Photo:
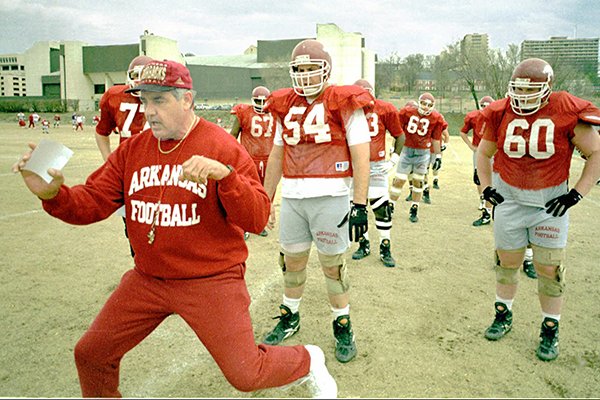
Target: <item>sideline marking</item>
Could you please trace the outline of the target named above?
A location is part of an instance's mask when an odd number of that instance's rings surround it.
[[[3,220],[18,217],[33,214],[38,213],[43,211],[40,209],[37,210],[33,210],[19,213],[2,216],[0,216],[0,220]]]

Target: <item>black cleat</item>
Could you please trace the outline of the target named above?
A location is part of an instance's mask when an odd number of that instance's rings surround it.
[[[491,221],[491,216],[487,210],[483,209],[481,217],[473,222],[472,225],[475,226],[480,226],[489,225]]]
[[[359,240],[359,247],[352,255],[352,259],[357,260],[363,259],[369,255],[370,255],[370,244],[369,240],[368,240],[363,237],[362,236]]]
[[[409,213],[409,217],[410,221],[414,223],[418,222],[419,219],[417,215],[418,211],[418,206],[415,204],[413,204],[410,209]]]
[[[264,237],[268,236],[268,231],[265,229],[267,228],[263,229],[263,231],[259,233],[259,236]]]
[[[299,330],[300,326],[299,324],[300,320],[299,312],[293,314],[287,306],[280,304],[280,315],[272,319],[279,319],[279,321],[273,330],[266,335],[263,341],[264,344],[271,345],[276,345],[280,343],[284,340],[294,335]]]
[[[424,203],[429,204],[431,204],[430,193],[429,189],[425,189],[423,192],[423,199]]]
[[[533,262],[530,260],[524,260],[523,265],[523,270],[528,277],[532,279],[537,279],[537,274],[535,270]]]
[[[440,188],[438,184],[438,179],[434,179],[433,182],[433,189],[440,189]]]
[[[245,241],[249,239],[250,235],[250,233],[248,232],[244,232],[244,239]]]
[[[353,333],[349,315],[343,315],[333,321],[333,328],[336,345],[335,356],[338,361],[344,363],[351,361],[356,356],[357,352],[354,335]]]
[[[496,302],[495,305],[496,314],[493,322],[490,327],[487,328],[485,332],[485,337],[489,340],[495,341],[500,339],[504,336],[511,330],[512,326],[512,311],[508,310],[507,306],[503,303],[499,302]]]
[[[412,190],[410,190],[409,194],[405,199],[405,201],[412,201],[413,197],[412,196]]]
[[[540,342],[536,352],[538,358],[543,361],[551,361],[557,358],[559,354],[559,350],[558,346],[559,342],[558,337],[558,329],[559,321],[546,317],[542,323],[540,335]],[[554,323],[549,327],[548,322]]]
[[[391,254],[391,244],[389,240],[390,239],[384,239],[380,244],[380,260],[383,262],[384,266],[390,268],[395,267],[395,261]]]

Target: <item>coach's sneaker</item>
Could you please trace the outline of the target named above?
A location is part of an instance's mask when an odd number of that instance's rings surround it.
[[[438,179],[434,179],[433,182],[433,189],[440,189],[438,182]]]
[[[405,201],[412,201],[413,197],[412,196],[412,188],[409,192],[408,196],[405,199]]]
[[[552,318],[546,317],[542,323],[540,335],[540,342],[536,352],[538,358],[543,361],[551,361],[557,358],[559,354],[559,350],[558,346],[559,342],[559,337],[558,333],[559,327],[559,321]],[[551,325],[547,324],[551,322]]]
[[[418,222],[418,206],[417,204],[413,204],[410,209],[409,213],[409,217],[410,221],[414,223]]]
[[[361,237],[359,240],[359,247],[352,255],[352,259],[357,260],[363,259],[369,255],[370,255],[370,244],[369,240],[364,238],[365,237]]]
[[[276,345],[295,334],[299,330],[300,326],[299,324],[300,320],[299,312],[293,314],[287,306],[280,304],[280,315],[272,319],[279,319],[279,321],[273,330],[265,336],[263,343],[269,345]]]
[[[328,370],[325,363],[325,357],[322,349],[314,345],[305,345],[306,350],[309,352],[310,358],[310,368],[308,376],[308,384],[314,398],[337,398],[337,383]]]
[[[490,327],[489,326],[485,332],[485,337],[489,340],[498,340],[508,333],[512,327],[512,311],[508,310],[507,306],[503,303],[499,302],[495,302],[495,308],[496,314],[493,322]]]
[[[491,221],[491,216],[489,212],[484,208],[482,212],[482,214],[480,218],[476,220],[471,224],[474,226],[480,226],[489,225]]]
[[[537,279],[537,274],[535,270],[533,262],[530,260],[524,260],[523,265],[523,270],[528,277],[532,279]]]
[[[343,363],[349,362],[356,356],[357,352],[356,346],[349,315],[342,315],[333,321],[333,328],[336,345],[335,355],[337,360]]]
[[[429,188],[425,189],[424,188],[423,195],[423,199],[424,203],[429,204],[431,204],[430,193]]]
[[[395,267],[395,261],[391,254],[391,244],[389,239],[384,239],[380,244],[380,259],[383,263],[385,267],[389,267],[390,268]]]

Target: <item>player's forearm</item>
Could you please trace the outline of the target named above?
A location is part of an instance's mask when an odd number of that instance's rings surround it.
[[[491,157],[487,154],[486,154],[481,147],[477,152],[477,173],[480,180],[480,187],[484,188],[491,185],[491,178],[492,172],[491,161]]]
[[[583,169],[580,177],[574,187],[583,197],[593,188],[600,177],[600,150],[593,152],[588,156]]]
[[[98,148],[100,151],[104,161],[106,161],[111,152],[110,137],[106,136],[100,135],[96,133],[95,136],[96,141]]]
[[[277,187],[282,176],[283,152],[283,146],[274,146],[269,156],[267,164],[267,168],[265,174],[264,186],[268,196],[271,201],[273,201],[276,193]]]
[[[370,143],[366,142],[361,144],[350,146],[350,150],[352,159],[353,175],[353,186],[354,190],[353,195],[353,201],[357,204],[367,204],[367,199],[369,182],[370,168]]]

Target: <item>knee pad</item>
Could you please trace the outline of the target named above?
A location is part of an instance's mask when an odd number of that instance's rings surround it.
[[[283,275],[284,285],[287,288],[296,288],[302,286],[306,282],[307,274],[306,269],[298,271],[283,271]]]
[[[425,178],[425,175],[421,174],[413,174],[413,180],[416,181],[423,182]]]
[[[477,171],[475,168],[473,176],[473,180],[474,184],[479,186],[481,184],[480,181]]]
[[[538,293],[545,295],[549,297],[561,297],[564,292],[566,287],[565,276],[565,268],[563,265],[559,265],[556,272],[556,277],[553,279],[547,277],[540,274],[538,274]]]
[[[385,222],[390,222],[392,219],[392,215],[390,207],[389,201],[385,200],[385,201],[375,208],[373,210],[375,217],[376,221]]]
[[[329,295],[340,295],[348,292],[350,286],[349,281],[346,262],[344,261],[340,266],[339,275],[340,275],[339,279],[333,279],[327,276],[325,276],[326,285],[327,291]]]
[[[556,265],[560,266],[565,259],[565,248],[556,249],[538,246],[531,243],[531,247],[533,251],[533,261],[539,264],[543,265],[547,265],[551,266]]]
[[[504,267],[499,263],[495,266],[496,278],[496,282],[501,284],[508,285],[513,285],[518,283],[518,278],[519,268],[510,268]]]
[[[318,257],[320,262],[323,267],[331,267],[341,265],[345,263],[344,256],[344,254],[330,255],[328,255],[318,252]]]

